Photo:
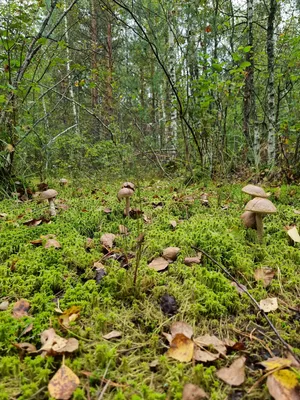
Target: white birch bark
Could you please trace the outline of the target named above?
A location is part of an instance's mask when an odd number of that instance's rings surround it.
[[[170,103],[171,111],[170,132],[170,136],[171,146],[167,146],[172,150],[173,156],[176,152],[177,136],[177,116],[176,99],[173,91],[170,87],[170,95],[171,105]],[[168,36],[169,58],[169,66],[170,76],[174,86],[176,86],[176,59],[175,40],[174,33],[172,29],[171,23],[169,23],[168,32]]]

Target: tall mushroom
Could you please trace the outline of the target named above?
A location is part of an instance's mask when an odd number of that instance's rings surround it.
[[[50,209],[50,215],[52,216],[56,216],[56,213],[54,200],[58,193],[58,192],[53,189],[48,189],[40,194],[40,199],[44,200],[48,200]]]
[[[252,198],[257,197],[264,198],[268,198],[270,195],[270,193],[266,193],[263,188],[250,184],[249,184],[242,188],[242,190],[243,192],[252,196]]]
[[[62,178],[59,180],[60,186],[66,186],[68,184],[68,180],[64,178]]]
[[[118,193],[117,197],[119,201],[124,198],[126,199],[126,203],[125,214],[127,216],[129,215],[130,203],[130,198],[134,193],[134,192],[131,188],[125,187],[123,187]]]
[[[255,214],[257,230],[257,234],[259,242],[262,243],[263,235],[263,226],[262,217],[267,214],[272,214],[277,212],[276,208],[271,201],[265,198],[263,198],[255,197],[255,198],[249,201],[246,205],[245,210],[248,211],[254,212]]]

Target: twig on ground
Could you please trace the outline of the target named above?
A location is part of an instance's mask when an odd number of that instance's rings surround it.
[[[258,309],[266,320],[271,328],[274,332],[279,340],[288,351],[291,352],[297,361],[300,362],[300,361],[299,357],[295,354],[292,348],[281,336],[269,318],[265,311],[261,308],[259,304],[255,299],[244,286],[239,283],[231,274],[228,270],[201,248],[194,246],[190,246],[197,251],[202,253],[216,265],[233,281],[238,285],[238,287],[242,289],[244,293],[246,293],[253,303]]]

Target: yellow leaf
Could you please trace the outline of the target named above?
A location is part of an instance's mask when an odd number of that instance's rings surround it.
[[[294,226],[294,227],[288,230],[287,233],[291,239],[295,242],[300,243],[300,237],[296,226]]]
[[[299,400],[299,383],[296,374],[288,369],[283,369],[285,370],[280,370],[275,372],[267,378],[267,386],[272,397],[276,400]]]
[[[188,362],[192,360],[193,356],[194,348],[194,344],[192,340],[188,338],[184,335],[180,333],[176,335],[175,336],[171,343],[170,348],[167,353],[168,356],[177,360],[181,362]]]
[[[278,358],[280,357],[275,357],[259,363],[265,367],[266,371],[269,371],[280,368],[285,368],[290,366],[292,362],[292,361],[288,359]]]
[[[49,382],[48,387],[49,392],[51,396],[55,399],[66,400],[70,399],[70,398],[80,383],[78,376],[67,366],[63,365],[56,373]]]

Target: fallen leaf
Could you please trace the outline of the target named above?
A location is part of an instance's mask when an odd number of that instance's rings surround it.
[[[163,251],[162,257],[169,261],[175,261],[180,251],[180,248],[176,247],[167,247],[169,248],[165,248]]]
[[[300,243],[300,237],[296,226],[295,226],[292,228],[287,230],[287,233],[291,239],[295,242]]]
[[[181,362],[188,362],[192,360],[193,356],[194,348],[194,344],[192,340],[184,335],[180,333],[175,335],[175,336],[172,340],[170,347],[167,353],[168,356]]]
[[[298,215],[300,215],[300,210],[294,210],[294,213]]]
[[[150,370],[155,372],[156,371],[158,366],[159,366],[159,360],[156,359],[154,360],[153,361],[149,363],[149,366]]]
[[[279,370],[268,376],[267,381],[267,385],[270,395],[276,400],[300,400],[300,387],[298,379],[296,374],[292,371],[286,369],[284,370]]]
[[[3,219],[7,219],[5,218],[9,215],[6,213],[0,213],[0,218]]]
[[[274,311],[277,310],[278,306],[277,298],[267,298],[260,301],[260,307],[263,311],[268,312]]]
[[[35,352],[36,352],[36,347],[33,345],[27,342],[22,342],[24,343],[13,343],[13,347],[14,346],[20,350],[28,353]]]
[[[254,277],[256,281],[263,281],[263,286],[265,287],[269,286],[271,282],[275,275],[275,271],[272,268],[268,267],[264,267],[257,269],[254,273]]]
[[[101,244],[105,247],[112,248],[113,246],[114,241],[116,237],[114,234],[110,233],[106,233],[102,235],[100,239]]]
[[[140,218],[143,214],[143,211],[139,209],[130,209],[129,214],[130,217],[134,219]]]
[[[48,239],[45,244],[44,247],[46,249],[51,248],[49,247],[54,247],[56,249],[61,248],[61,244],[55,239]]]
[[[200,264],[201,262],[201,258],[199,257],[186,257],[184,260],[184,264],[188,266],[190,266],[194,264]]]
[[[104,265],[99,262],[95,262],[97,263],[94,263],[94,268],[96,265],[96,274],[95,279],[98,284],[99,284],[105,275],[107,274],[105,269]]]
[[[151,218],[146,215],[143,216],[143,221],[148,224],[152,222]]]
[[[175,220],[171,220],[170,223],[171,227],[175,229],[177,225],[177,222]]]
[[[108,214],[112,212],[113,211],[109,208],[104,208],[103,211],[104,213]]]
[[[20,300],[14,304],[13,309],[13,317],[17,319],[26,316],[28,316],[28,311],[30,307],[30,303],[26,300],[24,299],[22,299]]]
[[[235,288],[239,294],[242,294],[246,292],[247,291],[247,287],[245,285],[239,284],[239,286],[236,282],[232,281],[234,282],[231,282],[231,284],[234,288],[235,286]]]
[[[66,400],[70,399],[70,398],[80,383],[78,376],[68,367],[63,364],[50,381],[48,385],[48,389],[51,396],[55,399]]]
[[[9,305],[9,301],[6,300],[6,301],[1,302],[0,305],[0,311],[5,311],[7,310]]]
[[[128,235],[128,229],[127,227],[123,225],[119,225],[119,230],[120,234],[127,235]]]
[[[224,342],[217,338],[216,336],[207,334],[203,336],[200,336],[194,339],[194,343],[199,347],[201,348],[205,347],[212,348],[217,352],[223,355],[225,355],[227,350],[225,345]]]
[[[224,381],[226,383],[232,386],[240,386],[245,380],[245,364],[246,358],[244,357],[240,357],[232,363],[230,367],[226,367],[222,368],[216,373],[217,377]]]
[[[38,246],[42,245],[43,239],[38,239],[30,241],[30,243],[36,246]]]
[[[278,357],[272,357],[274,358],[270,358],[265,361],[258,363],[265,367],[266,371],[271,371],[275,369],[284,368],[289,367],[292,363],[293,362],[289,359],[286,359]]]
[[[219,353],[212,353],[204,349],[204,350],[199,349],[201,348],[196,347],[194,350],[194,354],[193,356],[194,360],[201,362],[210,362],[214,361],[219,358],[221,354]]]
[[[26,326],[24,330],[23,330],[19,336],[20,337],[24,336],[25,335],[31,331],[32,331],[33,327],[33,323],[30,323],[30,324]]]
[[[296,368],[300,369],[300,364],[290,352],[288,352],[287,357],[291,362],[291,366]]]
[[[189,383],[184,386],[182,397],[182,400],[196,400],[207,399],[209,398],[206,392],[201,388],[193,384]]]
[[[160,271],[164,270],[168,267],[169,263],[169,261],[162,257],[159,257],[155,259],[149,264],[148,263],[148,267],[155,270],[156,271]]]
[[[77,350],[79,345],[78,340],[74,338],[65,339],[56,334],[55,330],[53,328],[49,328],[41,333],[41,339],[42,347],[37,351],[52,355],[67,353],[71,353]]]
[[[177,321],[179,322],[175,322],[171,325],[170,330],[172,337],[174,337],[178,334],[182,334],[186,336],[187,338],[191,339],[191,338],[193,335],[193,328],[188,324],[182,321]]]
[[[111,332],[107,334],[102,336],[104,339],[108,340],[116,338],[119,338],[123,336],[122,332],[114,330],[112,331]]]
[[[32,219],[30,220],[29,220],[23,223],[23,225],[30,226],[30,227],[34,227],[39,225],[42,224],[43,220],[41,219]]]
[[[80,307],[76,306],[73,306],[68,309],[64,311],[62,315],[60,315],[58,319],[59,323],[63,325],[64,327],[68,328],[70,327],[70,323],[73,322],[79,318],[80,312]]]

